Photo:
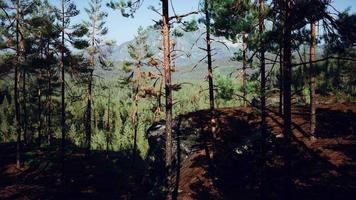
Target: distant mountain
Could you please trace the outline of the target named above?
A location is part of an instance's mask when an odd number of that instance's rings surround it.
[[[177,45],[176,49],[184,52],[188,55],[179,54],[180,56],[176,59],[176,63],[177,68],[184,66],[191,66],[197,64],[200,60],[206,56],[206,52],[199,48],[206,48],[204,29],[202,28],[194,32],[190,32],[186,33],[181,37],[172,37],[171,39],[175,40]],[[212,44],[213,54],[213,58],[216,62],[223,63],[229,62],[234,53],[240,50],[241,44],[234,44],[228,41],[221,37],[214,37],[213,35],[212,40],[214,41]],[[161,32],[158,30],[148,29],[148,36],[147,41],[150,45],[152,50],[155,55],[161,56],[161,52],[159,49],[162,45],[162,41]],[[120,45],[114,48],[111,57],[115,62],[129,60],[131,59],[128,53],[127,46],[135,41],[131,40]]]

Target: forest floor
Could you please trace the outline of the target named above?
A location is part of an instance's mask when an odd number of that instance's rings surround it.
[[[181,163],[182,167],[174,172],[174,179],[173,183],[175,199],[259,199],[261,182],[265,183],[264,196],[268,199],[284,199],[282,195],[284,190],[286,173],[284,169],[285,148],[288,147],[291,160],[292,196],[296,199],[348,199],[356,194],[356,104],[346,104],[338,104],[318,105],[317,114],[317,129],[315,139],[311,138],[309,134],[308,112],[306,107],[293,107],[293,135],[291,144],[286,144],[283,139],[282,126],[284,121],[273,109],[269,111],[267,119],[269,132],[266,145],[264,150],[266,163],[265,168],[261,160],[259,114],[251,109],[232,108],[220,109],[216,111],[217,129],[214,136],[210,132],[209,123],[210,119],[208,110],[199,111],[182,116],[182,120],[187,122],[204,136],[199,141],[199,145],[191,155]],[[85,157],[82,151],[74,148],[66,153],[65,160],[61,157],[56,148],[43,148],[27,147],[24,157],[26,166],[19,170],[14,166],[15,144],[0,144],[0,199],[143,199],[147,196],[145,188],[140,188],[145,166],[144,161],[138,158],[132,163],[127,152],[110,152],[110,159],[105,159],[105,152],[94,152],[89,159]],[[261,181],[262,172],[265,178]]]
[[[232,109],[221,109],[217,111],[218,121],[218,128],[215,145],[210,140],[205,142],[206,146],[192,155],[187,162],[183,164],[180,174],[178,199],[259,199],[261,192],[260,188],[262,180],[260,178],[263,172],[265,185],[264,194],[265,199],[286,199],[283,196],[286,174],[284,166],[285,146],[284,137],[282,132],[283,120],[274,110],[269,110],[267,120],[269,133],[265,149],[266,155],[266,165],[262,171],[260,138],[259,133],[259,115],[250,109]],[[349,199],[356,194],[356,104],[332,104],[327,105],[319,105],[317,111],[317,130],[314,138],[310,137],[308,108],[304,107],[294,107],[292,111],[293,121],[293,130],[292,143],[287,145],[290,153],[291,165],[292,191],[290,195],[294,199]],[[207,111],[201,111],[190,115],[192,121],[199,121],[198,124],[208,124],[209,120],[208,115]]]

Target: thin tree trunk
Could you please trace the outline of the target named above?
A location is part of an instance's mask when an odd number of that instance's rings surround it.
[[[288,200],[291,195],[292,184],[291,181],[291,162],[289,146],[291,145],[291,133],[292,135],[291,126],[291,80],[292,76],[291,65],[291,23],[291,17],[292,1],[290,0],[285,1],[285,18],[283,39],[284,45],[283,44],[284,52],[283,54],[284,56],[283,60],[284,62],[283,68],[284,82],[283,92],[284,96],[284,103],[283,107],[284,117],[284,124],[283,131],[285,139],[285,171],[286,175],[285,182],[285,191],[284,198]]]
[[[306,48],[306,44],[303,44],[303,58],[302,62],[305,63],[307,62],[307,56],[306,53],[307,55]],[[306,64],[302,66],[304,66],[306,69],[307,65]],[[304,70],[303,71],[304,73]]]
[[[280,50],[280,69],[278,70],[280,70],[279,74],[280,72],[279,89],[279,113],[282,117],[283,113],[283,84],[284,80],[283,69],[283,49],[282,45],[283,45],[281,41]],[[282,42],[282,39],[281,40]]]
[[[14,88],[14,97],[15,105],[16,125],[17,138],[16,153],[16,165],[19,169],[21,166],[21,136],[20,117],[20,107],[18,99],[18,95],[19,73],[19,69],[18,69],[21,62],[21,57],[19,41],[20,42],[19,24],[20,14],[20,0],[17,0],[16,3],[16,44],[17,62],[15,66]]]
[[[25,69],[23,69],[22,89],[23,101],[23,110],[24,114],[23,119],[23,132],[24,130],[23,137],[23,141],[26,145],[28,141],[27,134],[27,105],[26,90],[26,76]]]
[[[89,81],[88,87],[88,91],[87,110],[86,129],[86,143],[87,147],[86,152],[86,156],[89,156],[91,148],[91,144],[92,128],[91,124],[92,102],[92,97],[93,99],[92,92],[93,73],[95,66],[95,56],[93,52],[90,56],[90,65],[91,65]],[[92,29],[91,46],[91,47],[95,48],[95,41],[96,23],[96,18],[93,18],[92,20],[93,25]]]
[[[214,108],[214,93],[213,78],[212,61],[211,46],[210,25],[211,27],[210,20],[210,10],[209,12],[210,6],[210,2],[209,0],[205,0],[205,8],[206,26],[206,40],[207,50],[208,68],[208,73],[209,91],[209,103],[211,112],[213,112]]]
[[[215,144],[216,130],[217,129],[216,124],[215,108],[214,101],[214,93],[213,74],[212,63],[211,42],[211,26],[210,5],[210,0],[205,0],[204,8],[205,12],[206,24],[206,36],[207,54],[208,74],[209,94],[210,115],[210,125],[212,144]],[[208,150],[207,152],[207,156],[210,156]],[[216,150],[214,148],[213,152]],[[215,145],[212,147],[215,148]]]
[[[132,121],[134,128],[134,136],[133,157],[133,163],[135,162],[137,149],[137,143],[138,125],[139,121],[138,116],[139,102],[139,94],[141,86],[141,71],[139,67],[137,65],[135,69],[135,74],[137,74],[137,84],[134,91],[135,93],[134,99],[133,99],[135,107],[134,108],[134,112],[132,116]]]
[[[329,63],[330,65],[329,59],[326,59],[325,64],[325,78],[324,76],[325,82],[325,87],[323,92],[324,92],[326,95],[330,84],[330,79],[329,72],[330,74]],[[328,57],[328,55],[325,56]]]
[[[42,94],[40,80],[41,82],[42,76],[42,72],[40,69],[40,71],[37,78],[38,90],[37,89],[38,99],[38,132],[38,145],[40,148],[42,141],[42,109],[42,105],[41,98]],[[40,54],[42,60],[44,58],[43,49],[43,48],[40,49]]]
[[[266,101],[265,88],[266,90],[265,59],[265,54],[264,41],[261,40],[260,55],[260,59],[261,81],[261,86],[260,90],[261,100],[261,134],[262,138],[261,145],[261,156],[262,154],[261,165],[262,172],[261,181],[261,196],[262,198],[265,194],[265,179],[264,175],[265,161],[265,153],[266,151],[265,146],[267,134],[266,131],[266,110],[265,112]],[[264,0],[259,0],[259,7],[260,12],[259,25],[259,31],[260,35],[262,35],[264,31]]]
[[[42,122],[41,117],[42,113],[41,98],[41,90],[39,85],[38,88],[39,86],[38,91],[38,146],[41,146],[42,132]]]
[[[316,22],[312,22],[314,23],[311,23],[311,35],[310,54],[310,67],[309,71],[310,79],[310,116],[310,132],[313,137],[315,135],[316,123],[316,102],[315,95],[316,79],[314,71],[314,67],[313,63],[315,59],[316,41],[316,30],[317,32],[316,26]]]
[[[48,110],[47,132],[47,140],[50,145],[52,142],[52,98],[51,94],[52,90],[52,81],[51,83],[52,76],[50,70],[47,71],[48,81],[48,91],[47,98]]]
[[[243,107],[246,108],[247,106],[247,94],[246,90],[247,82],[247,77],[246,70],[247,64],[246,53],[247,49],[246,40],[247,39],[245,33],[243,33],[242,40],[243,56],[243,64],[242,68],[243,78]]]
[[[166,105],[166,125],[165,129],[166,135],[166,154],[165,156],[167,173],[168,189],[169,187],[167,199],[171,199],[172,198],[170,190],[170,181],[171,183],[170,177],[171,173],[172,155],[172,106],[173,108],[172,101],[172,93],[171,72],[171,68],[170,64],[171,60],[170,47],[170,42],[169,11],[169,4],[168,0],[162,0],[163,34],[163,47],[164,51],[163,55],[164,63],[164,73],[165,83]]]
[[[133,156],[133,162],[134,164],[137,154],[137,142],[138,126],[138,122],[139,124],[138,117],[138,99],[136,98],[138,98],[136,95],[135,100],[135,112],[133,117],[135,118],[134,121],[134,139]]]
[[[107,131],[106,146],[106,157],[108,160],[109,156],[109,150],[110,134],[110,110],[111,96],[110,89],[107,91],[109,91],[108,98],[108,103],[107,114],[108,112],[107,117]]]
[[[90,73],[88,88],[88,92],[87,107],[87,114],[86,125],[87,123],[86,130],[86,154],[87,156],[90,154],[91,146],[91,138],[92,132],[91,121],[92,107],[91,109],[92,101],[92,88],[93,74],[93,70],[91,70]]]
[[[65,4],[64,0],[61,0],[62,12],[62,31],[61,40],[62,38],[61,47],[61,61],[60,65],[61,69],[61,135],[62,133],[61,142],[61,149],[62,153],[64,153],[65,143],[65,132],[66,128],[65,119],[65,78],[64,59],[64,53],[65,37],[64,39],[65,33],[65,23],[64,2]]]

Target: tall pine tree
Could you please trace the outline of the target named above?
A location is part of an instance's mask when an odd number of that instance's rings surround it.
[[[107,17],[107,13],[102,11],[102,0],[91,0],[89,3],[89,8],[85,8],[86,13],[88,14],[89,20],[84,22],[85,27],[88,29],[88,33],[85,35],[88,37],[89,45],[87,51],[89,58],[89,65],[87,69],[88,74],[86,78],[87,84],[87,97],[86,120],[85,124],[86,142],[86,148],[87,156],[90,152],[91,147],[92,129],[92,110],[93,94],[94,74],[94,70],[99,67],[104,68],[104,69],[109,67],[113,64],[107,59],[107,53],[105,48],[112,45],[112,43],[108,41],[104,41],[103,38],[108,32],[106,25],[105,18]]]

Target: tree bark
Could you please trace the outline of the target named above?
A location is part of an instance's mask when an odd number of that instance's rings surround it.
[[[207,54],[208,73],[209,92],[209,103],[211,112],[215,111],[214,110],[214,95],[213,76],[212,63],[211,44],[211,38],[210,31],[211,33],[210,14],[210,10],[209,12],[210,6],[210,2],[209,0],[205,0],[205,6],[204,6],[206,21],[206,36]]]
[[[245,33],[243,33],[242,40],[243,56],[243,64],[242,68],[243,78],[243,107],[246,108],[247,106],[247,94],[246,90],[247,84],[247,73],[246,75],[247,61],[246,55],[247,47],[246,42],[247,39]]]
[[[64,0],[61,0],[62,14],[62,20],[61,43],[61,61],[60,65],[61,71],[61,137],[61,149],[62,153],[64,153],[65,143],[65,132],[66,128],[65,119],[65,76],[64,61],[64,57],[65,33],[65,10],[64,4],[65,4]]]
[[[280,70],[279,74],[280,72],[279,89],[280,89],[279,92],[279,113],[282,117],[283,113],[283,84],[284,80],[283,71],[283,41],[282,43],[281,41],[280,48],[280,69],[278,70]],[[282,41],[282,39],[280,40]]]
[[[110,135],[110,112],[111,96],[110,89],[108,89],[109,93],[108,91],[108,100],[107,115],[107,131],[106,146],[106,157],[108,160],[109,156],[109,151]]]
[[[19,42],[20,44],[20,31],[19,27],[20,13],[20,0],[17,0],[16,3],[16,52],[17,62],[15,66],[14,88],[14,94],[16,123],[17,140],[16,149],[16,164],[17,168],[21,168],[21,138],[20,111],[20,107],[18,99],[18,95],[19,73],[19,66],[21,62],[21,52]]]
[[[52,140],[52,99],[51,95],[52,89],[52,85],[51,81],[52,75],[50,71],[50,69],[49,68],[47,72],[48,84],[48,90],[47,99],[48,111],[47,120],[48,118],[47,125],[47,138],[48,144],[51,144]],[[47,56],[48,58],[48,53]]]
[[[92,107],[91,109],[92,101],[92,88],[93,74],[93,70],[91,70],[90,73],[89,77],[88,90],[87,108],[86,114],[87,112],[86,125],[86,156],[89,156],[91,148],[91,142],[92,128],[91,123]]]
[[[213,154],[215,151],[215,142],[217,125],[216,122],[215,109],[214,92],[213,75],[212,60],[211,39],[211,26],[210,5],[210,0],[205,0],[204,4],[204,8],[206,21],[206,36],[207,54],[208,74],[209,95],[210,115],[210,130],[211,134],[210,136],[212,141],[213,147]],[[208,157],[210,153],[206,152]]]
[[[260,12],[259,21],[259,32],[261,37],[260,58],[261,86],[260,90],[261,100],[261,149],[261,169],[262,173],[261,178],[261,196],[262,198],[265,194],[265,189],[264,191],[265,185],[265,176],[264,178],[265,170],[264,172],[265,164],[265,146],[267,134],[266,129],[266,113],[265,109],[266,105],[266,97],[265,93],[266,85],[266,77],[265,72],[266,74],[265,65],[265,53],[264,42],[262,36],[264,32],[264,0],[259,0],[259,8]]]
[[[28,140],[27,136],[27,122],[28,124],[27,117],[27,108],[26,87],[26,74],[25,69],[23,69],[22,74],[23,74],[22,78],[22,92],[23,104],[22,102],[23,110],[23,115],[24,113],[23,120],[23,140],[24,144],[27,144]]]
[[[170,190],[170,184],[171,180],[170,180],[172,160],[172,115],[173,109],[172,111],[173,106],[172,101],[172,92],[171,67],[170,63],[171,61],[170,44],[170,40],[169,9],[169,4],[168,0],[162,0],[162,4],[163,30],[163,49],[164,71],[165,85],[166,107],[166,125],[165,129],[166,135],[166,150],[165,159],[166,163],[167,174],[168,194],[167,199],[171,199],[172,197]]]
[[[283,85],[284,103],[283,108],[284,116],[283,114],[284,124],[283,131],[285,139],[285,171],[286,175],[285,180],[285,199],[289,199],[291,195],[291,191],[292,187],[291,182],[291,162],[289,146],[291,145],[291,133],[292,135],[291,126],[291,81],[292,75],[291,50],[292,52],[291,45],[291,27],[292,23],[291,19],[292,1],[288,0],[285,3],[285,16],[283,40],[284,45],[283,46],[283,62],[284,60],[283,71],[284,78]]]
[[[134,139],[133,143],[134,141],[133,154],[133,161],[134,163],[137,155],[137,142],[138,126],[139,121],[138,118],[138,99],[136,98],[138,98],[136,95],[134,102],[135,100],[135,108],[134,119],[135,117],[134,122]]]
[[[42,122],[41,117],[42,113],[41,98],[41,90],[39,86],[38,91],[38,142],[37,140],[39,148],[41,146],[42,132]]]
[[[137,65],[134,72],[136,75],[137,76],[136,85],[134,89],[135,95],[133,98],[134,106],[134,111],[132,115],[132,123],[134,127],[134,139],[133,144],[134,142],[133,151],[133,162],[134,164],[137,154],[137,138],[138,130],[139,118],[138,114],[139,104],[139,95],[141,88],[141,77],[142,73],[139,65]]]
[[[314,23],[311,23],[311,35],[310,54],[310,67],[309,71],[310,79],[310,124],[310,133],[313,137],[315,135],[316,123],[316,102],[315,95],[316,79],[314,71],[314,67],[313,63],[315,59],[316,43],[316,37],[317,31],[316,26],[316,22],[312,22]]]
[[[90,156],[91,146],[92,126],[91,124],[92,106],[92,90],[93,76],[93,72],[95,68],[95,56],[93,51],[90,56],[90,70],[88,88],[87,108],[86,115],[87,113],[86,126],[86,156]],[[96,18],[94,17],[92,22],[93,24],[92,28],[91,43],[91,47],[93,48],[97,48],[95,47],[95,43],[96,37],[95,39],[96,27]]]

